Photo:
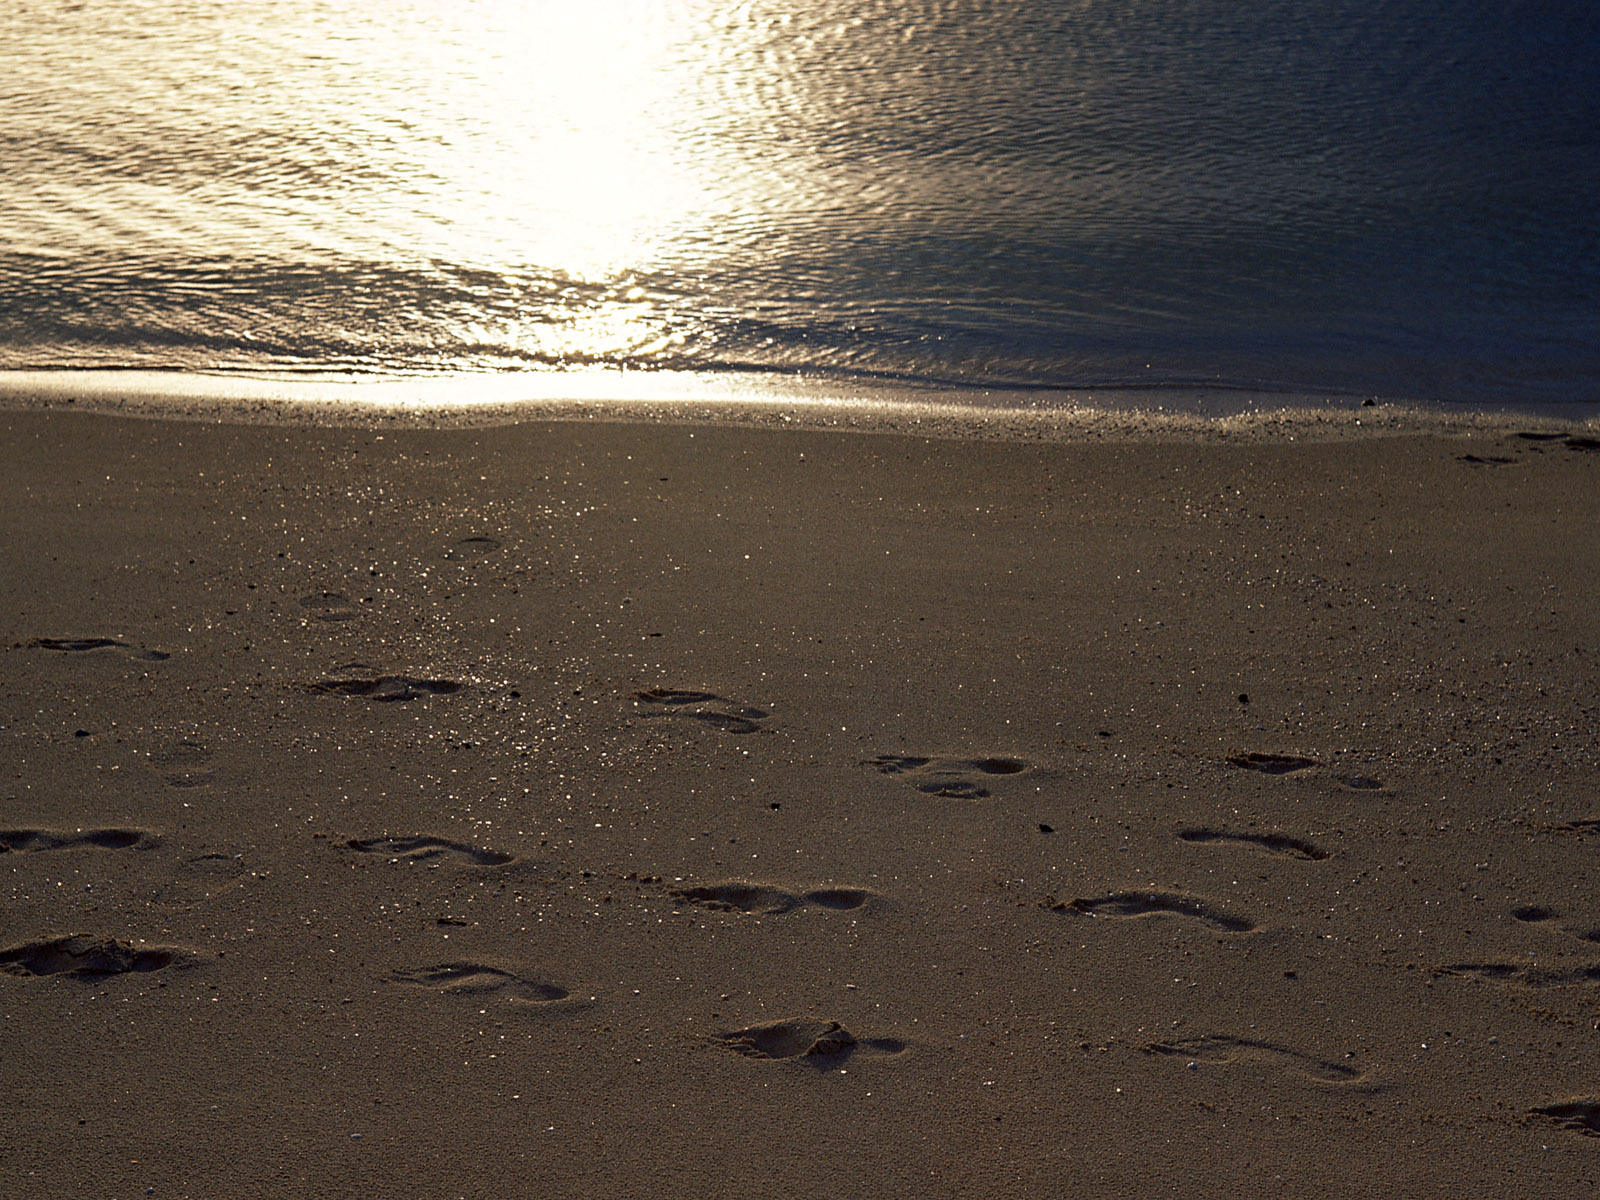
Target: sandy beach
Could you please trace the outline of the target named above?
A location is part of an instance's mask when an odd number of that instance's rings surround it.
[[[1600,444],[1588,433],[1529,423],[1445,434],[1240,441],[1154,436],[1055,442],[573,420],[473,429],[283,427],[0,411],[0,697],[0,1194],[22,1197],[1296,1197],[1583,1196],[1600,1185],[1600,662]]]

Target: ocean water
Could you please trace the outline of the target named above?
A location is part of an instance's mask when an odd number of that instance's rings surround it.
[[[0,14],[0,370],[113,367],[288,374],[668,372],[878,388],[944,388],[1047,403],[1070,389],[1244,390],[1593,413],[1600,403],[1600,5],[1530,0],[578,0],[514,3],[509,0],[13,0]]]

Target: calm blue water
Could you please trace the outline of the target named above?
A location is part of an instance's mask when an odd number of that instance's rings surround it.
[[[1220,386],[1593,411],[1600,394],[1600,9],[1588,3],[1367,0],[852,0],[371,4],[364,0],[21,1],[0,13],[0,369],[119,366],[294,371],[560,371],[595,366],[991,389]]]

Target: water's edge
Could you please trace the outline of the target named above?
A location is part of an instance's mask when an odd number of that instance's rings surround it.
[[[780,376],[740,378],[647,372],[427,376],[423,377],[304,376],[128,370],[0,371],[0,410],[64,410],[156,419],[327,427],[479,428],[546,420],[714,425],[916,434],[929,437],[1066,442],[1100,440],[1285,441],[1416,435],[1469,436],[1531,431],[1600,432],[1600,403],[1554,413],[1535,408],[1495,412],[1378,398],[1197,389],[1096,389],[1045,392],[895,388],[847,390],[835,383]]]

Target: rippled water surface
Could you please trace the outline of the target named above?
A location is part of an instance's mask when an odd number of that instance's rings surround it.
[[[393,371],[637,369],[794,373],[846,382],[1025,389],[1216,385],[1453,400],[1473,405],[1593,403],[1600,394],[1600,10],[1588,4],[1289,0],[1066,0],[1026,4],[993,0],[583,0],[577,3],[23,0],[0,10],[0,368],[111,366]]]

